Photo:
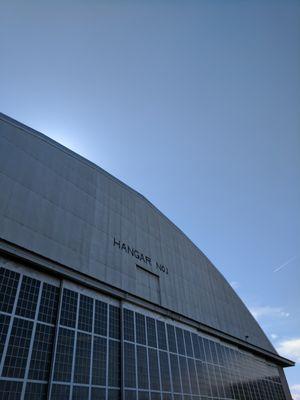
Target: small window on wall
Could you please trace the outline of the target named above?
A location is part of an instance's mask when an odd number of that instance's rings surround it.
[[[148,299],[153,302],[160,304],[161,300],[160,293],[159,276],[153,273],[138,265],[136,265],[136,269],[137,273],[136,278],[137,284],[136,286],[138,294]]]

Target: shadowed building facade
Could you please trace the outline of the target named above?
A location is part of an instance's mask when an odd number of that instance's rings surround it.
[[[272,400],[291,399],[282,368],[294,364],[278,354],[258,324],[229,284],[203,253],[169,220],[144,197],[97,166],[47,137],[0,113],[0,398],[14,399],[147,400],[206,400],[211,399]]]

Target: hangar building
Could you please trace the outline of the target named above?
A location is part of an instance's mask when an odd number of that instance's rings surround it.
[[[40,133],[0,113],[0,398],[8,400],[72,400],[214,400],[218,399],[263,400],[291,399],[283,369],[294,364],[279,355],[237,294],[205,255],[166,217],[144,197],[96,165]]]

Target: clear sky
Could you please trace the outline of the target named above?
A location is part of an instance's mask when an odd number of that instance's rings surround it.
[[[130,1],[72,0],[32,1],[0,0],[0,111],[48,135],[93,161],[143,194],[185,232],[222,272],[257,318],[275,346],[284,355],[300,363],[300,0],[250,0],[202,0],[134,0]],[[285,370],[296,399],[300,399],[300,366]]]

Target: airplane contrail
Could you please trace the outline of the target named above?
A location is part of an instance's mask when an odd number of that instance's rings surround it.
[[[299,256],[295,256],[291,258],[284,263],[280,265],[280,266],[273,270],[273,272],[277,272],[279,271],[289,264],[297,258]]]

